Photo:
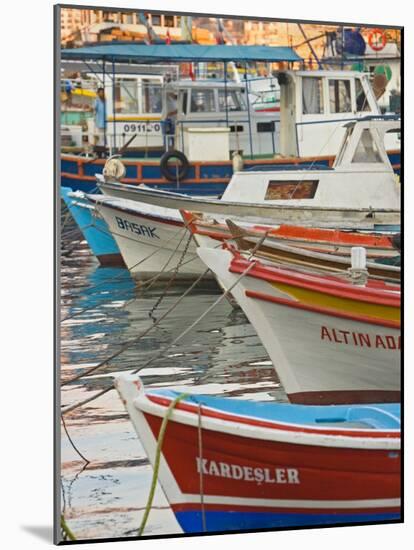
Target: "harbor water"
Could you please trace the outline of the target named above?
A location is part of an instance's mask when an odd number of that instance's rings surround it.
[[[136,536],[147,500],[152,476],[151,466],[116,391],[112,390],[65,416],[61,442],[61,488],[62,508],[67,521],[78,540]],[[124,268],[101,268],[73,224],[69,223],[63,231],[61,266],[61,382],[67,381],[105,360],[148,327],[178,300],[187,285],[172,285],[165,294],[162,283],[145,290],[139,288]],[[263,401],[287,401],[267,354],[255,332],[241,311],[224,299],[189,333],[140,373],[146,387],[172,387],[194,392]],[[130,371],[141,367],[168,345],[221,295],[214,282],[202,282],[157,326],[135,344],[90,375],[62,387],[61,402],[63,406],[81,401],[112,385],[112,376],[121,371]],[[162,490],[158,487],[144,535],[172,534],[181,532]],[[90,462],[86,466],[78,451]]]

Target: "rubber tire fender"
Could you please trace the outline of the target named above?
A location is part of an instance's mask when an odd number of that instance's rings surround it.
[[[175,150],[171,150],[163,154],[160,160],[160,169],[163,176],[168,180],[172,182],[176,183],[185,179],[188,173],[189,167],[189,162],[186,156],[181,151]],[[177,174],[175,169],[173,173],[168,166],[168,162],[173,158],[177,159],[181,161],[181,166]]]

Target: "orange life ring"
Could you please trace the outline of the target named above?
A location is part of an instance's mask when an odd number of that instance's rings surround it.
[[[382,50],[385,46],[387,42],[387,40],[386,35],[384,31],[380,29],[373,29],[368,36],[368,41],[369,45],[374,51],[378,51]]]

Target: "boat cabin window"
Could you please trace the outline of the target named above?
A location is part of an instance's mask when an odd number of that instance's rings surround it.
[[[319,182],[318,180],[300,180],[296,181],[270,181],[266,191],[265,200],[280,200],[303,199],[310,199],[314,198]]]
[[[144,113],[161,113],[162,109],[162,103],[161,86],[159,81],[150,79],[143,79],[142,82],[142,109]]]
[[[302,92],[303,114],[323,114],[324,110],[323,103],[323,85],[322,78],[316,77],[302,77]]]
[[[128,114],[133,113],[139,113],[138,100],[138,91],[136,79],[118,78],[115,82],[115,112]]]
[[[352,112],[351,93],[351,88],[349,80],[331,79],[329,81],[329,97],[330,113],[343,113]]]
[[[185,114],[187,113],[188,95],[188,94],[187,90],[184,90],[181,95],[181,99],[182,113]]]
[[[352,160],[353,163],[373,163],[382,162],[382,160],[376,144],[369,129],[364,129],[362,132],[361,137]]]
[[[369,111],[371,110],[360,78],[356,78],[355,81],[356,98],[357,112]]]
[[[207,89],[193,89],[191,92],[191,109],[190,109],[192,113],[201,112],[209,113],[216,112],[216,108],[214,94],[214,89]]]
[[[235,90],[231,90],[226,92],[225,90],[218,90],[218,100],[219,108],[220,112],[226,112],[226,102],[227,104],[227,111],[242,111],[246,110],[246,106],[243,98],[240,92]]]

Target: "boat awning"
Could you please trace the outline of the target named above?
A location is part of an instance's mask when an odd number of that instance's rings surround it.
[[[137,44],[121,44],[114,43],[70,49],[61,49],[61,59],[74,60],[98,60],[121,61],[135,61],[141,63],[172,62],[204,62],[209,61],[228,62],[232,61],[293,62],[299,62],[303,60],[292,48],[284,47],[233,45],[220,45],[168,44],[157,45]]]

